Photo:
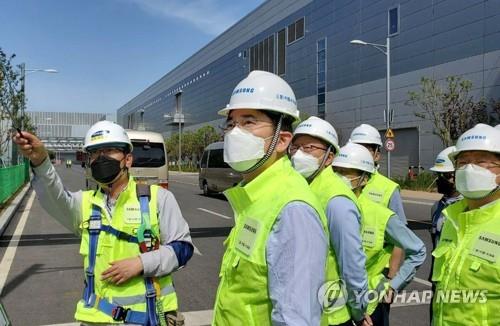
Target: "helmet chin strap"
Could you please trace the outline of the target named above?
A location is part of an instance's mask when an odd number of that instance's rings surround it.
[[[324,155],[321,163],[317,170],[311,175],[307,178],[305,179],[309,182],[308,183],[312,182],[317,175],[322,171],[325,165],[332,148],[331,144],[327,149]]]
[[[267,151],[263,157],[253,166],[247,170],[240,173],[244,174],[248,174],[253,172],[259,168],[266,163],[266,161],[270,158],[274,151],[276,147],[277,143],[279,139],[279,134],[281,130],[283,115],[280,115],[280,119],[279,120],[272,138],[271,143]]]

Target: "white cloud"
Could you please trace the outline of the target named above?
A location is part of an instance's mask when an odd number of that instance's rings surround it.
[[[230,8],[224,5],[221,1],[211,0],[129,0],[147,13],[168,18],[175,18],[183,20],[194,26],[201,31],[210,35],[218,35],[232,25],[241,18],[235,12],[237,11],[234,5]]]

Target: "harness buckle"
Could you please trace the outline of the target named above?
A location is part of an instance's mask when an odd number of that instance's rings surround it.
[[[89,222],[89,228],[88,226],[89,231],[100,231],[102,223],[101,224],[101,219],[90,219]]]
[[[121,306],[116,306],[116,307],[112,309],[112,319],[115,321],[125,321],[128,313],[130,310],[129,308],[125,308]]]

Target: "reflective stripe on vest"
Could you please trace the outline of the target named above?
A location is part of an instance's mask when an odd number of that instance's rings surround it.
[[[313,193],[317,196],[325,214],[326,212],[328,204],[331,199],[338,196],[343,196],[351,200],[358,209],[359,210],[358,202],[354,193],[346,185],[333,171],[332,167],[327,167],[311,182],[310,186]],[[325,312],[329,325],[338,325],[351,319],[350,313],[346,305],[346,300],[342,298],[343,291],[336,291],[337,298],[331,298],[336,301],[336,309],[329,312]],[[337,260],[333,248],[330,248],[327,263],[327,281],[341,282],[345,284],[341,279]],[[328,227],[327,228],[328,239],[330,239],[330,233]]]
[[[447,207],[444,211],[447,218],[444,223],[439,243],[433,253],[435,259],[432,278],[436,285],[436,290],[433,301],[433,323],[438,326],[455,324],[468,325],[500,325],[500,288],[497,284],[500,284],[500,200],[476,209],[467,211],[467,200],[461,200]]]
[[[393,193],[398,189],[399,189],[399,185],[393,181],[379,173],[380,172],[375,172],[370,178],[368,182],[363,189],[362,193],[372,200],[383,205],[383,206],[388,207]]]
[[[234,210],[235,218],[235,224],[224,244],[226,249],[223,257],[219,276],[220,280],[215,301],[213,325],[235,325],[264,326],[271,325],[271,316],[272,304],[269,296],[268,283],[268,268],[266,258],[266,245],[273,226],[282,208],[292,201],[301,201],[313,207],[320,217],[322,225],[326,226],[326,219],[316,199],[304,178],[293,169],[288,158],[284,157],[277,161],[249,183],[245,185],[239,185],[224,192]]]

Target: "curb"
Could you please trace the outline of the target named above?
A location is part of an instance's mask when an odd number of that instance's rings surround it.
[[[439,200],[442,196],[442,194],[422,191],[417,191],[402,189],[401,192],[401,196],[405,199],[422,199],[426,200],[435,201]]]
[[[25,197],[31,187],[31,182],[28,182],[16,196],[2,211],[0,214],[0,237],[4,232],[13,216],[14,216]]]

